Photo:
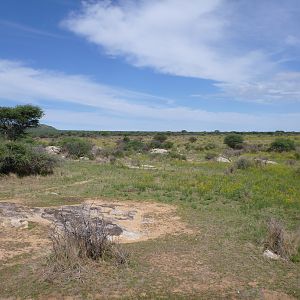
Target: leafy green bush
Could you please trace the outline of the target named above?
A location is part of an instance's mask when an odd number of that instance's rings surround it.
[[[173,146],[174,145],[173,142],[169,141],[165,141],[165,142],[161,144],[161,148],[166,149],[171,149]]]
[[[254,163],[250,160],[246,158],[239,158],[235,163],[235,167],[238,169],[246,169],[250,168],[253,164]]]
[[[7,142],[9,143],[2,144],[0,148],[0,174],[8,174],[13,173],[19,176],[38,175],[45,175],[53,173],[53,169],[57,164],[57,160],[54,156],[49,155],[39,148],[35,148],[29,145],[24,144],[19,142]]]
[[[145,146],[143,142],[139,140],[130,140],[129,138],[125,140],[123,140],[123,150],[128,151],[132,150],[135,151],[140,151],[144,150]]]
[[[169,141],[167,141],[167,135],[162,133],[159,133],[154,136],[152,141],[149,143],[148,147],[151,148],[169,149],[171,149],[173,146],[174,145],[173,142]]]
[[[281,152],[295,150],[295,143],[293,140],[281,138],[277,138],[274,142],[271,143],[270,150],[272,151]]]
[[[130,140],[131,139],[127,136],[124,136],[123,141],[124,142],[129,142]]]
[[[243,136],[239,134],[228,134],[224,139],[224,144],[225,144],[231,148],[236,149],[241,149],[243,144]]]
[[[153,140],[158,141],[162,143],[166,141],[168,137],[167,136],[166,134],[162,133],[158,133],[154,135]]]
[[[82,139],[74,137],[68,137],[61,140],[60,145],[64,151],[66,151],[70,156],[74,158],[78,158],[84,156],[91,156],[92,144],[92,143],[87,140]]]
[[[205,158],[207,160],[211,160],[217,157],[217,154],[216,153],[208,152],[210,153],[206,153]]]
[[[216,148],[216,144],[215,144],[211,142],[206,145],[204,147],[205,150],[211,150]]]
[[[173,159],[184,160],[186,160],[187,159],[185,155],[178,153],[174,151],[172,151],[168,153],[168,156]]]

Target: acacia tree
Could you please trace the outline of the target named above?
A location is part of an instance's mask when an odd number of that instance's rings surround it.
[[[38,127],[40,119],[44,114],[41,108],[37,106],[29,105],[19,105],[15,107],[0,107],[0,133],[6,138],[10,140],[15,140],[20,136],[24,135],[26,128]]]

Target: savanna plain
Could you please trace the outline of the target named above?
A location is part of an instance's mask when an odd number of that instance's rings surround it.
[[[54,146],[58,153],[51,153],[59,162],[53,174],[24,176],[10,175],[0,175],[0,299],[7,299],[162,299],[300,299],[300,256],[299,239],[300,217],[300,135],[295,133],[242,133],[243,143],[238,147],[230,147],[224,143],[225,133],[127,133],[78,136],[29,134],[23,142],[43,148]],[[104,212],[123,229],[123,234],[114,237],[114,241],[127,256],[123,263],[117,263],[111,259],[90,259],[78,257],[76,264],[63,264],[57,269],[50,265],[53,261],[53,224],[48,220],[41,218],[42,213],[50,215],[86,205],[92,210],[98,207],[99,214]],[[276,139],[290,139],[296,147],[288,151],[269,148]],[[76,154],[70,145],[80,140],[88,145],[86,153]],[[263,255],[267,249],[274,258]]]

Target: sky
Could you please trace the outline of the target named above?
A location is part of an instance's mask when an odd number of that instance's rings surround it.
[[[74,0],[0,0],[0,106],[9,106],[32,104],[40,106],[46,112],[42,122],[60,129],[102,130],[189,131],[273,131],[277,130],[300,131],[300,0],[294,0],[92,0],[86,1]]]

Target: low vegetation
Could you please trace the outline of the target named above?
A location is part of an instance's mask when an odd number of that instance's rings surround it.
[[[6,142],[0,146],[0,174],[4,174],[7,175],[11,173],[16,174],[19,176],[38,175],[48,175],[53,173],[55,167],[57,166],[58,162],[57,158],[50,155],[46,153],[42,148],[34,147],[24,143],[14,142]]]

